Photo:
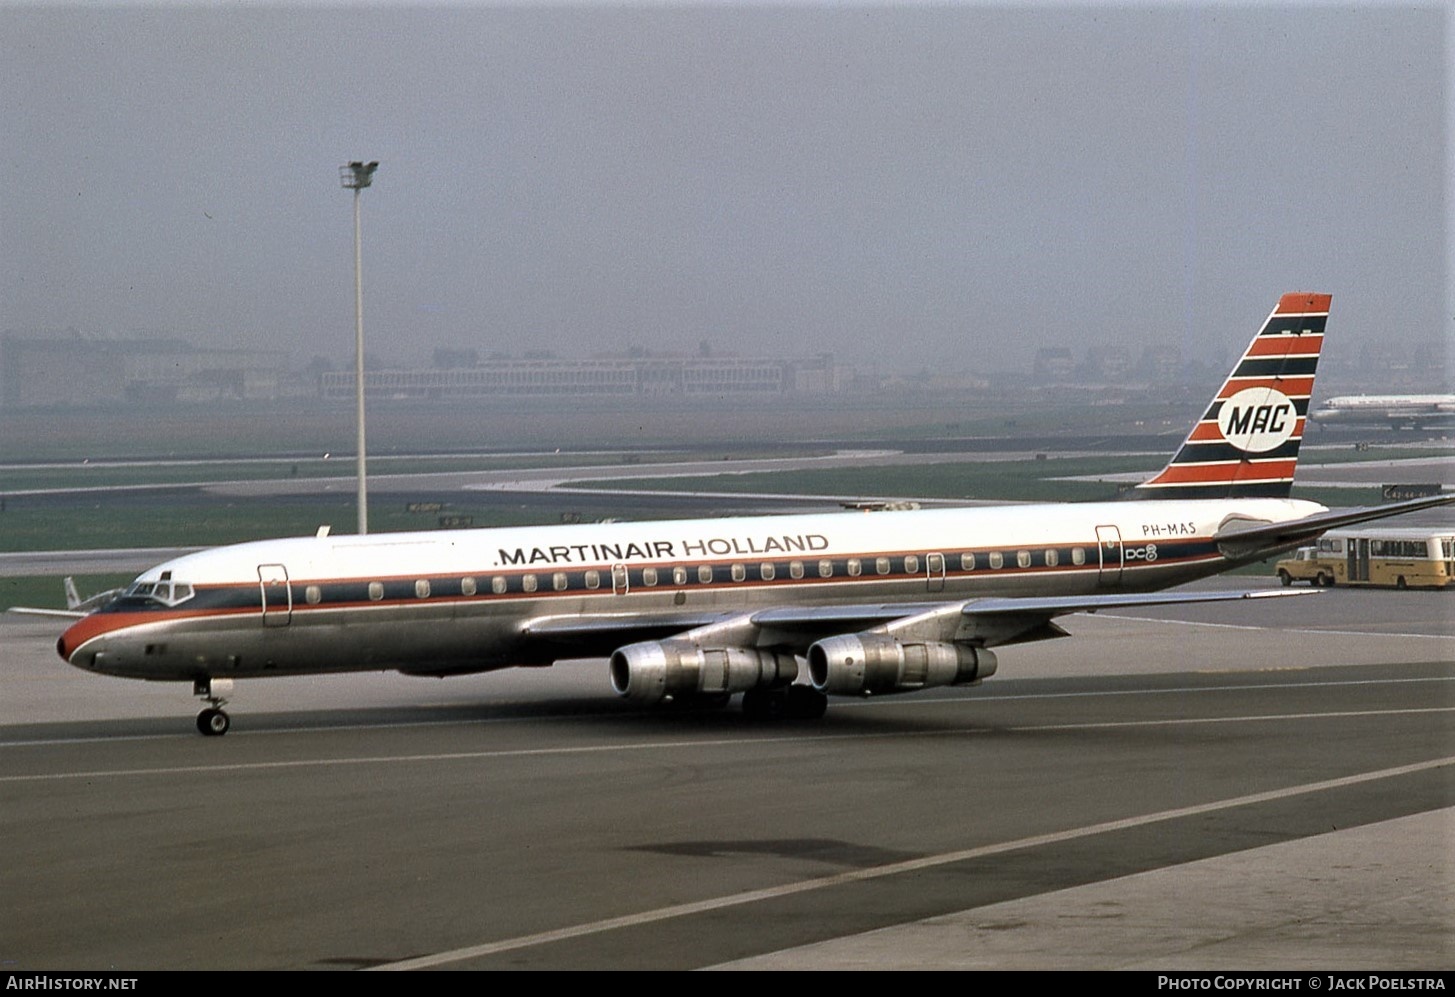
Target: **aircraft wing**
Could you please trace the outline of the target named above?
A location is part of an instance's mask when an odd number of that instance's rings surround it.
[[[1270,549],[1295,547],[1331,529],[1454,503],[1455,495],[1439,495],[1380,505],[1342,510],[1331,510],[1295,520],[1276,523],[1232,521],[1217,532],[1213,538],[1226,556],[1238,556]]]
[[[746,612],[679,613],[553,616],[529,620],[521,631],[527,640],[543,641],[562,652],[561,657],[606,655],[625,644],[678,637],[699,645],[750,646],[781,649],[802,655],[813,642],[826,637],[875,629],[900,639],[927,639],[975,644],[988,647],[1066,636],[1066,632],[1051,622],[1057,616],[1111,609],[1317,595],[1317,589],[1271,589],[1255,591],[1166,592],[1139,594],[1106,594],[1058,597],[980,598],[960,601],[811,607],[785,606]]]
[[[123,592],[123,588],[110,589],[84,599],[79,596],[73,577],[67,576],[62,580],[68,609],[64,610],[20,606],[8,607],[5,611],[23,615],[30,615],[76,619],[87,616]]]

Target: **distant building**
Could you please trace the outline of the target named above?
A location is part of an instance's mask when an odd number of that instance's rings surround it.
[[[1130,380],[1132,369],[1132,362],[1129,352],[1123,347],[1116,345],[1089,348],[1083,372],[1083,380],[1093,382],[1117,385],[1124,385]]]
[[[0,406],[8,409],[60,405],[80,407],[137,402],[208,402],[231,399],[269,399],[278,397],[286,381],[286,354],[281,351],[201,348],[179,340],[159,338],[116,339],[84,337],[74,330],[48,334],[7,332],[0,340]]]
[[[402,399],[497,398],[571,396],[623,397],[644,396],[675,396],[696,397],[833,393],[839,391],[845,375],[827,353],[818,356],[788,359],[636,355],[583,359],[490,357],[470,366],[414,370],[377,370],[364,372],[365,391],[368,396]],[[355,397],[353,371],[324,372],[320,389],[324,398],[339,400]]]
[[[1138,373],[1153,385],[1164,386],[1181,383],[1185,381],[1182,349],[1179,344],[1170,343],[1144,348],[1138,368]]]
[[[1064,383],[1071,379],[1076,366],[1073,356],[1069,348],[1063,347],[1049,347],[1038,350],[1035,357],[1033,371],[1035,380],[1042,383]]]

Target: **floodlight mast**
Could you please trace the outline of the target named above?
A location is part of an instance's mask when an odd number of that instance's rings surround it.
[[[378,162],[352,161],[338,169],[342,187],[353,191],[356,353],[355,360],[357,444],[357,488],[358,534],[367,534],[367,508],[365,418],[364,353],[362,302],[360,191],[371,184]]]

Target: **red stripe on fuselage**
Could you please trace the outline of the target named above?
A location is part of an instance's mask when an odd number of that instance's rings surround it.
[[[209,610],[167,610],[107,613],[99,612],[83,617],[64,631],[57,644],[58,652],[63,659],[69,661],[76,650],[89,641],[107,634],[143,625],[174,622],[179,620],[226,616],[250,613],[257,614],[260,610],[253,608],[233,608]]]

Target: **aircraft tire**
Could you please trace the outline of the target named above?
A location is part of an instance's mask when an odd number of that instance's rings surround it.
[[[827,696],[807,686],[793,685],[787,689],[787,715],[792,718],[813,720],[823,718],[827,708]]]
[[[201,711],[197,717],[197,725],[199,732],[206,736],[221,736],[227,733],[230,727],[230,718],[225,711],[215,708],[209,708]]]
[[[774,721],[784,718],[787,714],[788,698],[783,691],[758,687],[744,691],[742,704],[743,712],[748,719],[762,721]]]

